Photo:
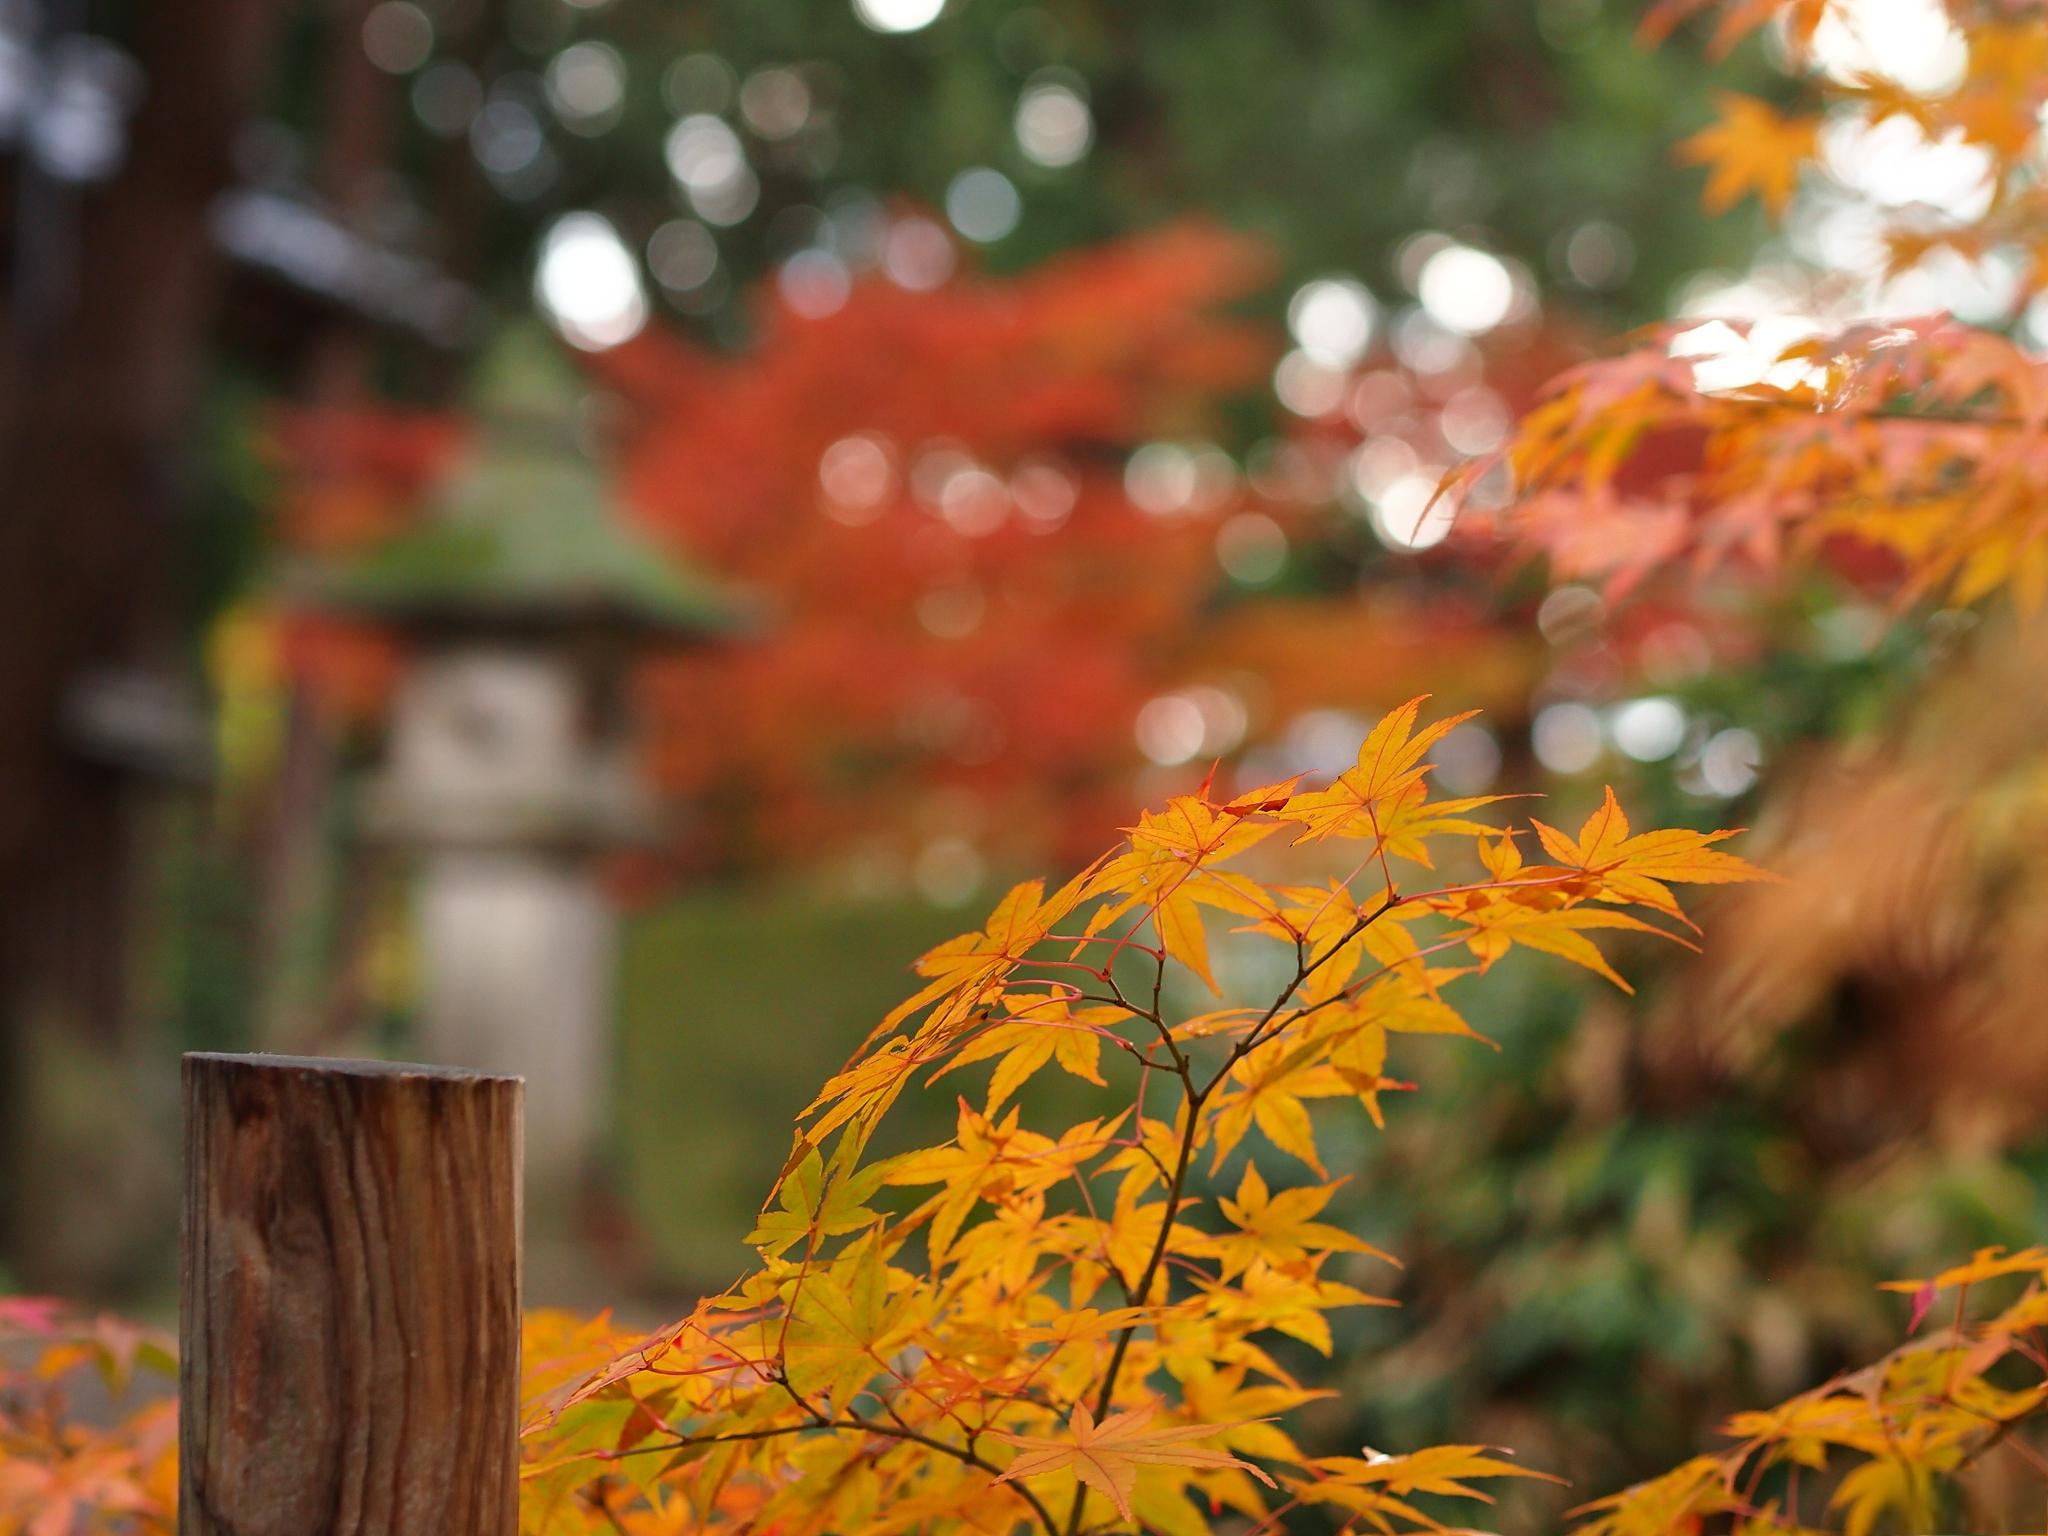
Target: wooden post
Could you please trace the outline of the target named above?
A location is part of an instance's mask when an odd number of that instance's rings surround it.
[[[522,1080],[435,1067],[269,1056],[191,1054],[184,1057],[185,1187],[180,1386],[180,1536],[512,1536],[516,1529],[521,1234]]]

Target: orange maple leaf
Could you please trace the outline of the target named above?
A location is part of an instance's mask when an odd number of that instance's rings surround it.
[[[1547,852],[1565,866],[1599,876],[1600,886],[1593,894],[1604,900],[1639,904],[1673,916],[1683,916],[1666,882],[1710,884],[1768,880],[1774,876],[1746,860],[1710,847],[1737,834],[1729,829],[1705,834],[1685,829],[1658,829],[1632,837],[1629,823],[1609,785],[1600,808],[1587,817],[1576,839],[1532,817],[1531,822]]]
[[[1718,97],[1719,121],[1680,143],[1678,154],[1683,161],[1711,168],[1702,202],[1710,213],[1722,213],[1753,192],[1772,214],[1780,214],[1796,189],[1802,164],[1815,155],[1820,119],[1786,117],[1758,99],[1727,92]]]
[[[1912,1279],[1886,1282],[1879,1288],[1890,1291],[1912,1292],[1924,1289],[1943,1290],[2017,1274],[2048,1275],[2048,1250],[2038,1246],[2011,1253],[1999,1246],[1978,1249],[1969,1262],[1949,1268],[1927,1279]]]
[[[1156,1402],[1110,1415],[1098,1425],[1085,1402],[1075,1404],[1066,1437],[1037,1437],[992,1430],[990,1434],[1022,1451],[994,1481],[998,1483],[1070,1468],[1083,1484],[1097,1489],[1110,1498],[1124,1521],[1134,1519],[1129,1499],[1142,1464],[1243,1469],[1273,1487],[1273,1479],[1259,1468],[1226,1451],[1195,1447],[1186,1442],[1215,1437],[1242,1424],[1200,1424],[1147,1429],[1159,1406]]]

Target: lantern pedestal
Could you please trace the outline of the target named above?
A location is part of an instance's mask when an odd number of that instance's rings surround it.
[[[633,777],[621,735],[593,727],[589,679],[555,646],[473,637],[423,656],[407,675],[394,706],[388,767],[369,787],[364,816],[371,835],[413,852],[421,1011],[415,1050],[425,1059],[527,1078],[527,1141],[535,1174],[567,1189],[587,1170],[607,1091],[617,919],[599,881],[602,850],[652,837],[656,818]]]

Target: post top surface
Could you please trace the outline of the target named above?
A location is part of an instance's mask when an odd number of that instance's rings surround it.
[[[311,1057],[269,1053],[186,1052],[182,1061],[195,1065],[218,1065],[265,1070],[310,1073],[319,1075],[379,1078],[422,1078],[447,1081],[524,1084],[524,1077],[466,1068],[431,1064],[350,1058]]]

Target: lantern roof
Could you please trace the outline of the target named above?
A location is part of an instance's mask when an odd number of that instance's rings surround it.
[[[470,403],[478,428],[462,462],[431,498],[419,522],[354,559],[325,569],[313,580],[316,601],[416,629],[445,633],[590,631],[709,638],[742,625],[745,607],[713,580],[635,533],[626,522],[604,471],[584,446],[588,433],[577,430],[587,391],[555,343],[534,327],[512,328],[489,350],[479,365]]]

